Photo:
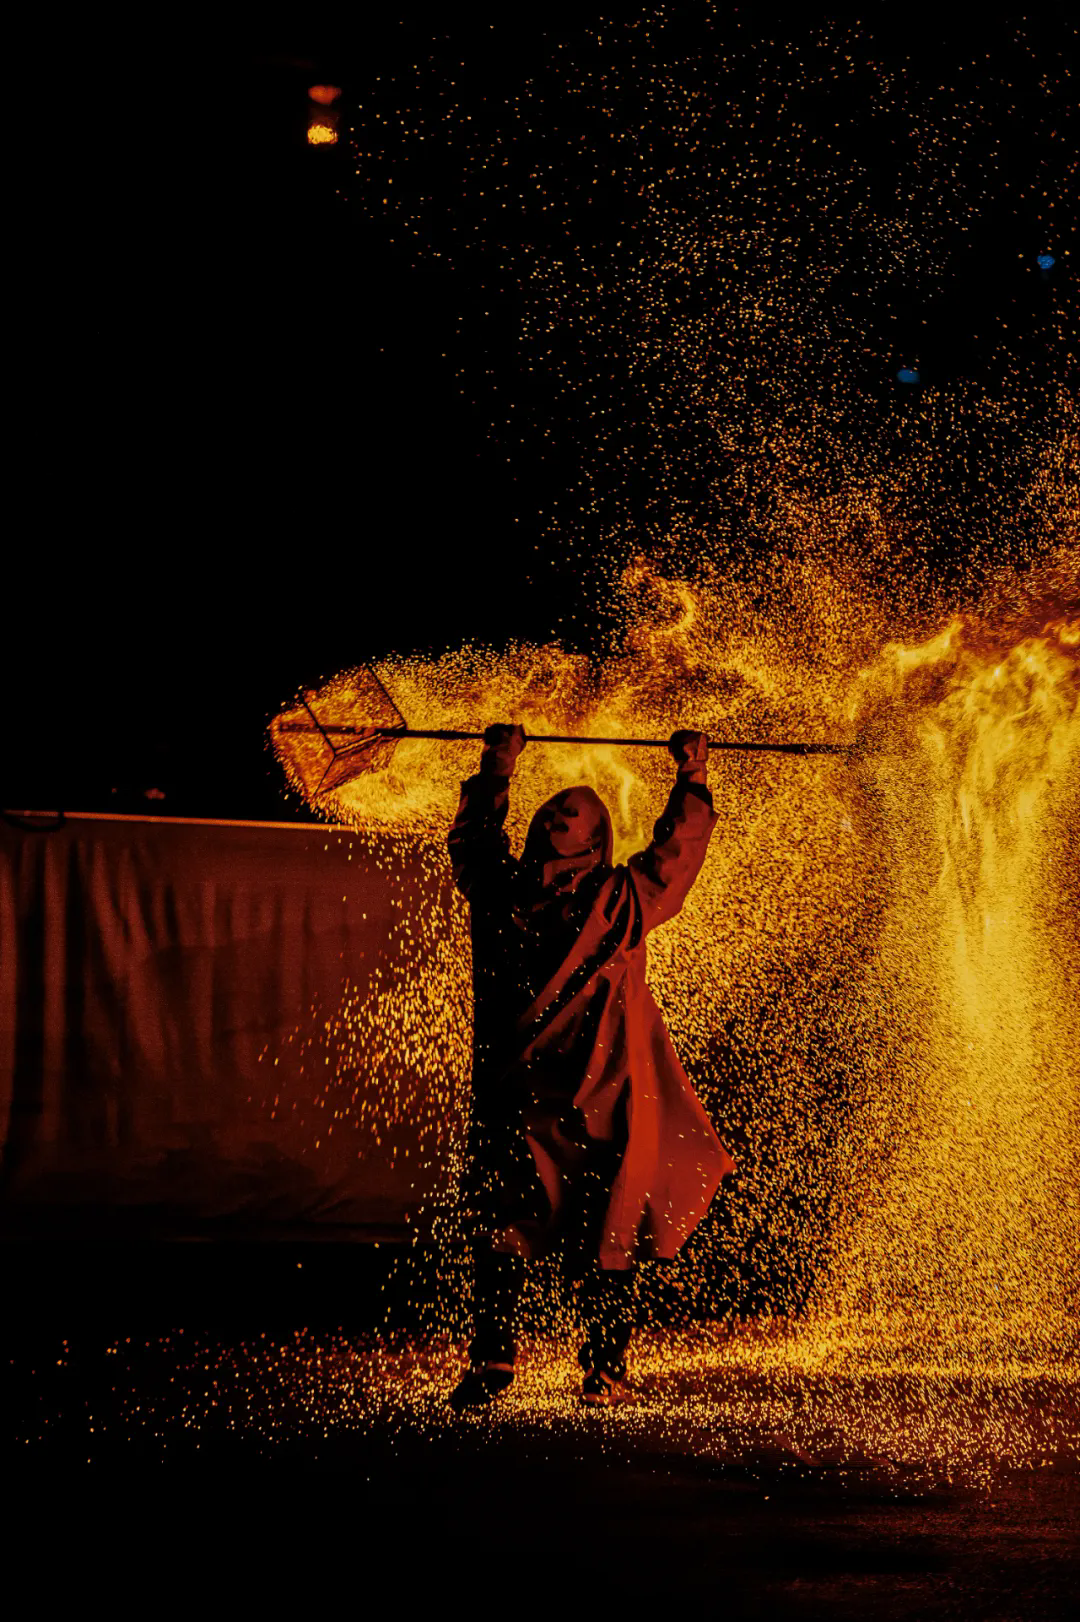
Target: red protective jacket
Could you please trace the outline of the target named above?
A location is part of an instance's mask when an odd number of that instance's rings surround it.
[[[716,818],[701,762],[682,765],[650,844],[626,863],[612,867],[610,819],[601,801],[589,788],[564,791],[535,813],[520,861],[511,856],[505,828],[509,788],[506,756],[486,744],[479,773],[463,783],[460,804],[448,837],[455,882],[470,903],[474,991],[473,1110],[467,1195],[476,1233],[497,1249],[540,1255],[573,1218],[583,1185],[600,1186],[599,1214],[588,1243],[605,1268],[626,1268],[642,1258],[672,1258],[703,1216],[733,1160],[718,1138],[683,1069],[645,979],[648,934],[677,913],[703,862]]]

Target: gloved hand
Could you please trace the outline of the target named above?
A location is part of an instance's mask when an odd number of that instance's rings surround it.
[[[524,728],[519,724],[494,724],[487,727],[484,734],[484,745],[481,758],[481,770],[492,775],[508,776],[512,774],[517,758],[525,746],[526,738]]]
[[[706,733],[687,729],[681,729],[674,731],[668,743],[669,751],[677,762],[679,778],[702,784],[706,782],[708,737]]]

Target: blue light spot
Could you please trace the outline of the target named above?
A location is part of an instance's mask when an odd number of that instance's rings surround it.
[[[919,372],[915,369],[903,367],[897,371],[896,376],[899,381],[906,384],[917,383],[919,380]]]
[[[1055,264],[1055,257],[1049,253],[1042,253],[1037,256],[1037,262],[1043,270],[1048,270]]]

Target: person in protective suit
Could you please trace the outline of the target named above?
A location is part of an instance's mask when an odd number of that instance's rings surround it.
[[[647,848],[614,867],[611,819],[591,787],[568,787],[542,805],[531,821],[520,860],[512,857],[505,828],[511,775],[526,739],[521,725],[488,727],[478,773],[464,782],[448,841],[455,884],[470,904],[474,992],[472,1109],[463,1197],[475,1272],[470,1367],[450,1400],[457,1410],[486,1402],[510,1386],[515,1360],[514,1318],[527,1260],[560,1247],[574,1277],[585,1282],[586,1339],[580,1353],[586,1403],[630,1400],[626,1379],[634,1269],[643,1259],[671,1259],[699,1222],[734,1162],[717,1136],[675,1053],[645,976],[648,933],[677,913],[702,866],[717,817],[707,783],[707,737],[701,732],[677,730],[667,745],[678,764],[676,780]]]

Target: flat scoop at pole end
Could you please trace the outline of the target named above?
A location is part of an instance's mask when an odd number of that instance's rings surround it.
[[[297,780],[310,802],[326,796],[363,773],[386,769],[390,764],[397,739],[406,726],[403,718],[373,670],[363,665],[340,675],[319,689],[302,689],[295,702],[270,721],[270,735],[276,753],[288,772]]]

